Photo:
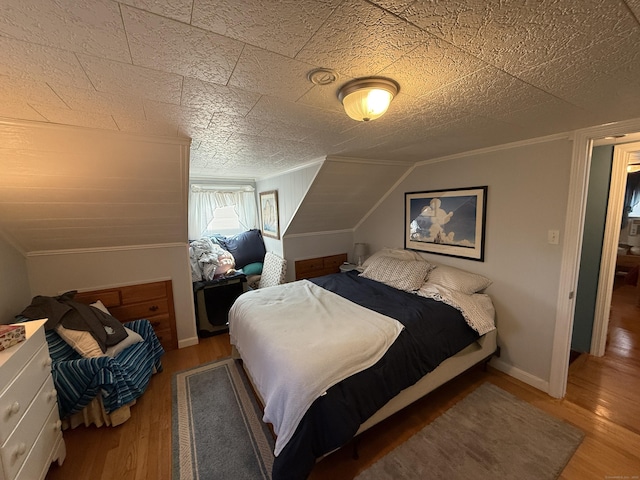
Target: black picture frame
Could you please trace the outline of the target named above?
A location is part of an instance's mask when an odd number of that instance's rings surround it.
[[[484,261],[484,254],[486,223],[487,185],[477,187],[461,188],[405,193],[405,249],[468,259],[478,261]]]

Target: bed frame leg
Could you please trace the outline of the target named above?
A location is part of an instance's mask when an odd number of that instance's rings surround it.
[[[482,371],[486,373],[488,369],[488,365],[493,356],[498,357],[500,357],[501,351],[500,346],[496,346],[496,351],[485,359],[482,363]]]
[[[358,441],[357,437],[352,440],[353,451],[352,452],[352,457],[354,460],[358,460],[359,458],[358,445]]]

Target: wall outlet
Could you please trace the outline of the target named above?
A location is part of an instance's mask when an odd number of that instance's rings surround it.
[[[559,230],[549,230],[548,233],[548,243],[551,244],[559,244]]]

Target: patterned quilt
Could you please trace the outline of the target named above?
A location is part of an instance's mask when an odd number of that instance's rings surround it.
[[[128,347],[113,358],[106,356],[94,358],[83,358],[53,330],[45,332],[52,361],[52,373],[54,384],[58,394],[58,402],[61,419],[81,411],[101,392],[105,411],[109,413],[138,398],[144,393],[152,374],[162,370],[160,357],[165,353],[148,320],[137,320],[123,324],[141,335],[144,341]]]

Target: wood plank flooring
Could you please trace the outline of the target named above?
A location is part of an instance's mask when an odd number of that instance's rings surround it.
[[[622,287],[615,289],[606,355],[600,359],[582,354],[570,367],[567,397],[557,400],[511,377],[490,368],[486,372],[479,368],[473,369],[363,434],[358,442],[359,460],[352,459],[352,449],[348,446],[321,460],[315,467],[311,480],[333,480],[350,479],[410,437],[485,381],[491,382],[537,407],[582,429],[587,437],[563,472],[561,479],[572,480],[617,478],[640,478],[640,352],[640,307],[636,307],[632,287]],[[163,360],[164,371],[153,377],[147,391],[132,409],[132,418],[123,425],[113,428],[80,427],[63,432],[67,448],[67,459],[61,467],[53,464],[47,476],[48,480],[85,480],[171,479],[171,380],[173,373],[227,356],[231,353],[227,334],[202,340],[199,345],[167,353]]]

